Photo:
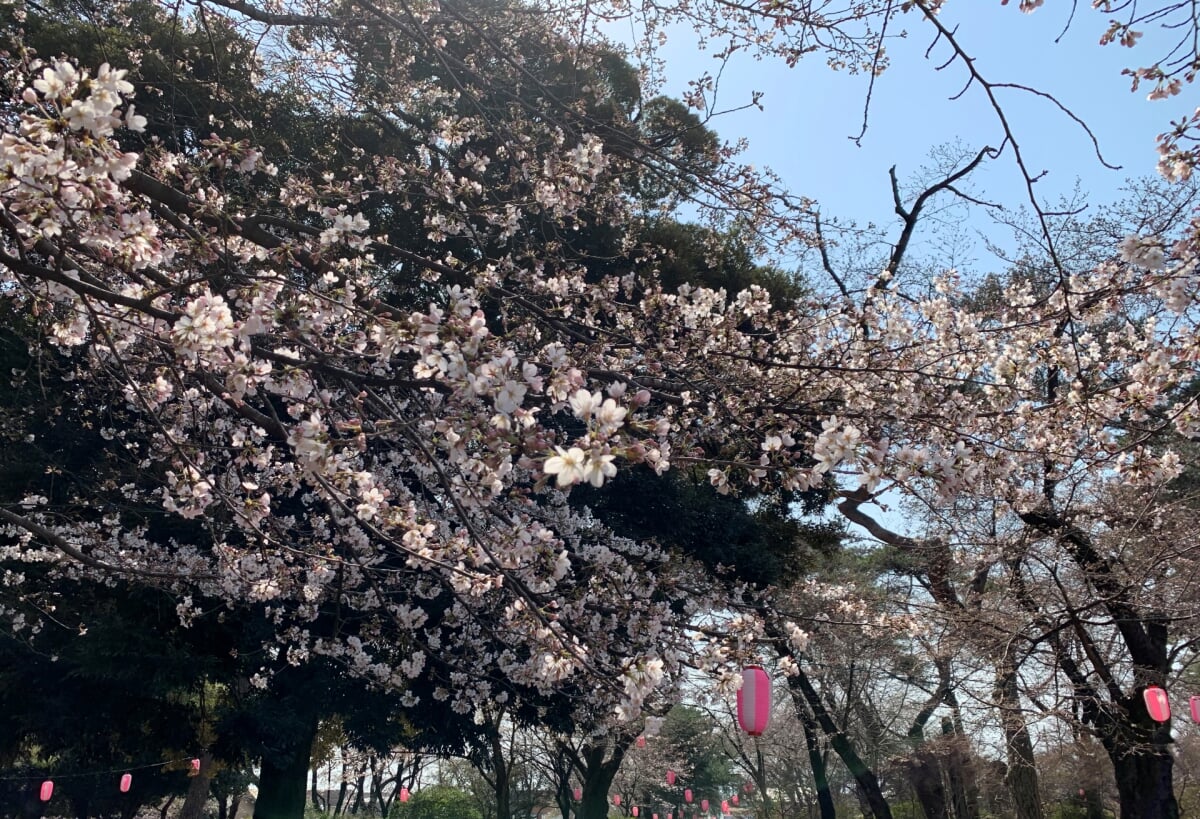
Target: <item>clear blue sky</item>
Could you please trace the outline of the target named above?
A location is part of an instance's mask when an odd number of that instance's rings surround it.
[[[831,71],[816,52],[790,70],[784,64],[740,58],[725,69],[717,108],[734,108],[748,100],[752,91],[763,91],[764,112],[752,109],[717,118],[711,124],[726,140],[747,137],[751,143],[744,160],[778,171],[791,191],[817,199],[824,215],[894,226],[887,169],[894,164],[903,183],[927,164],[930,148],[956,140],[973,149],[1001,144],[1001,129],[980,88],[975,87],[959,100],[948,99],[962,89],[967,75],[960,63],[936,72],[951,52],[941,43],[925,58],[931,31],[914,13],[897,18],[910,36],[887,44],[892,66],[876,81],[867,133],[860,148],[848,137],[859,133],[868,77]],[[1148,102],[1146,85],[1133,94],[1121,68],[1145,64],[1161,54],[1153,31],[1134,49],[1097,44],[1108,20],[1082,1],[1070,28],[1057,44],[1071,9],[1067,2],[1050,3],[1030,16],[1019,12],[1015,1],[1004,7],[996,0],[950,0],[941,15],[948,28],[958,27],[959,41],[976,58],[979,71],[992,82],[1018,82],[1053,93],[1091,126],[1107,159],[1123,169],[1111,172],[1098,162],[1087,134],[1049,102],[1011,89],[999,92],[1033,173],[1049,172],[1036,186],[1044,201],[1072,191],[1078,179],[1094,205],[1113,200],[1126,178],[1155,174],[1155,136],[1198,102],[1195,86],[1169,101]],[[1016,208],[1026,199],[1010,153],[975,174],[973,190],[983,197]],[[678,94],[690,78],[705,69],[716,72],[717,61],[699,52],[685,32],[666,46],[667,93]],[[986,229],[991,220],[976,213],[969,224]]]

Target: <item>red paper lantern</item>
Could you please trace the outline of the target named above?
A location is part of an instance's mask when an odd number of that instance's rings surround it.
[[[639,815],[639,806],[633,806],[631,810],[631,815],[636,819]]]
[[[659,814],[655,813],[652,814],[652,819],[659,819]]]
[[[622,798],[620,794],[615,794],[612,799],[614,805],[620,807],[622,800]]]
[[[399,796],[401,803],[407,803],[411,796],[409,789],[405,787],[401,787]]]
[[[644,735],[639,735],[636,740],[636,746],[639,748],[646,748],[646,739]]]
[[[1189,700],[1190,713],[1194,723],[1200,723],[1200,696],[1192,696]]]
[[[198,758],[193,758],[190,763],[190,769],[188,775],[191,776],[196,776],[200,773],[201,765],[201,760]]]
[[[691,789],[684,789],[684,799],[686,803],[691,804],[693,800],[693,793]]]
[[[709,799],[702,799],[700,805],[702,811],[707,812],[709,808]]]
[[[45,802],[49,802],[53,796],[54,784],[52,780],[45,780],[41,785],[39,795],[41,801]]]
[[[730,806],[728,800],[724,800],[721,805],[722,813],[726,815],[730,814]]]
[[[1171,715],[1169,700],[1165,690],[1157,686],[1150,686],[1144,690],[1144,699],[1147,710],[1151,718],[1158,722],[1165,722],[1169,720]]]
[[[583,791],[581,787],[576,787],[573,792],[573,796],[574,800],[578,802],[582,800]]]
[[[666,781],[669,786],[674,786],[676,779],[676,773],[672,770],[667,770],[666,775]],[[1200,698],[1192,698],[1195,699],[1200,699]]]
[[[667,819],[674,819],[674,816],[672,812],[668,812],[667,815]]]
[[[771,706],[771,682],[765,671],[760,666],[752,665],[747,667],[742,671],[743,683],[737,694],[737,708],[739,725],[750,736],[761,736],[768,725]]]
[[[733,805],[737,806],[739,803],[739,796],[736,794],[732,795],[730,802],[731,801]]]
[[[131,785],[132,777],[130,773],[126,773],[121,776],[119,787],[121,793],[125,793],[129,792]]]

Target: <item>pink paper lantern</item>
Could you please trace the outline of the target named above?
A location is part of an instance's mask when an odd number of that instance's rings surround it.
[[[44,802],[49,802],[53,796],[54,784],[52,780],[45,780],[41,785],[39,795],[40,800]]]
[[[723,800],[721,806],[721,812],[726,815],[730,814],[730,805],[728,800]]]
[[[401,803],[407,803],[411,796],[409,789],[405,787],[401,787],[399,796]]]
[[[684,799],[686,803],[691,804],[693,800],[693,793],[691,789],[684,789]]]
[[[1085,789],[1081,788],[1078,791],[1078,793],[1081,798],[1086,796],[1084,795],[1086,795]]]
[[[1189,700],[1189,704],[1190,712],[1193,722],[1200,724],[1200,696],[1192,696]]]
[[[669,786],[673,786],[676,781],[676,772],[672,770],[667,770],[666,775],[666,781]],[[1195,699],[1200,699],[1200,698],[1192,698]]]
[[[754,783],[747,781],[743,786],[743,791],[748,794],[752,793],[754,788]]]
[[[1144,690],[1144,699],[1147,710],[1151,718],[1158,722],[1165,722],[1169,720],[1171,715],[1169,699],[1165,690],[1157,686],[1150,686]]]
[[[196,776],[200,773],[201,765],[201,760],[198,758],[193,758],[190,763],[190,769],[188,775],[191,776]]]
[[[615,794],[612,799],[614,805],[619,807],[622,802],[622,798],[620,794]]]
[[[709,808],[709,799],[702,799],[700,805],[702,811],[707,812]]]
[[[121,776],[120,780],[119,789],[121,793],[128,793],[131,787],[132,777],[130,773],[126,773]]]
[[[731,798],[731,803],[736,807],[739,803],[739,797],[737,794],[733,794]]]
[[[631,810],[632,816],[636,819],[639,815],[639,806],[633,806]]]
[[[659,819],[659,814],[655,813],[652,814],[652,819]]]
[[[639,748],[646,748],[646,739],[644,735],[639,735],[636,740],[636,746]]]
[[[743,683],[737,694],[737,708],[739,724],[746,733],[755,737],[762,735],[768,724],[771,705],[771,682],[765,671],[760,666],[752,665],[747,667],[742,671]]]
[[[574,800],[578,802],[582,800],[583,791],[581,787],[576,787],[573,792],[573,796]]]
[[[674,816],[672,812],[668,812],[667,815],[667,819],[674,819]]]

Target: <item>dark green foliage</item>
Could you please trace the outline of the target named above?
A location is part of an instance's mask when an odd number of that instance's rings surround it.
[[[804,286],[792,276],[776,268],[757,265],[745,243],[734,234],[718,234],[703,226],[660,218],[648,224],[640,237],[643,244],[658,253],[652,265],[665,291],[673,292],[682,284],[724,290],[731,296],[756,284],[768,291],[775,305],[787,305],[805,294]]]
[[[181,763],[169,770],[155,765],[195,754],[206,701],[199,683],[212,659],[194,655],[193,647],[160,628],[163,623],[177,620],[173,602],[155,591],[118,585],[99,597],[91,588],[62,584],[53,617],[31,645],[6,630],[0,637],[0,769],[34,768],[56,779],[55,799],[89,806],[85,815],[109,816],[187,787]],[[120,795],[117,786],[121,771],[135,769],[130,795]],[[0,816],[17,812],[13,793],[6,793]]]
[[[588,506],[620,535],[653,541],[696,558],[715,571],[722,567],[736,578],[760,585],[786,584],[804,575],[822,555],[828,555],[838,548],[840,530],[831,525],[805,523],[788,514],[786,504],[762,499],[756,502],[718,493],[703,476],[675,470],[660,477],[645,467],[625,470],[604,488],[579,487],[573,492],[572,501]]]
[[[442,785],[435,785],[416,790],[408,803],[396,803],[393,807],[388,819],[483,819],[474,797],[458,788]]]

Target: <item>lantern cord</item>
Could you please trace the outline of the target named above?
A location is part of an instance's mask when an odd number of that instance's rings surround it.
[[[56,780],[100,776],[122,773],[129,773],[168,766],[178,763],[189,763],[194,757],[184,757],[163,762],[133,766],[120,767],[106,770],[102,770],[80,773],[46,773],[30,776],[0,776],[0,781],[41,781],[47,779],[52,779]]]

